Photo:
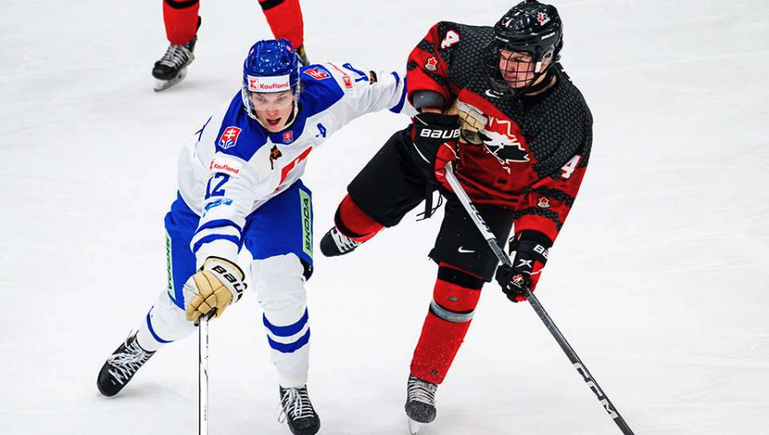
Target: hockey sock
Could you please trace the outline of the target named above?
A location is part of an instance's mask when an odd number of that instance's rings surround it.
[[[480,292],[484,281],[478,277],[441,262],[434,290],[434,295],[411,364],[411,374],[422,380],[437,384],[442,383],[467,332],[480,296]]]
[[[189,0],[185,1],[169,0],[164,0],[163,7],[163,14],[167,37],[170,43],[178,45],[188,44],[196,35],[199,24],[199,19],[198,15],[199,7],[199,0]]]
[[[174,304],[171,300],[166,291],[163,291],[149,311],[138,329],[137,338],[139,344],[144,350],[153,352],[159,349],[165,345],[189,335],[198,330],[193,323],[186,320],[185,315],[185,311]]]
[[[259,3],[275,38],[280,38],[287,39],[296,50],[304,44],[304,29],[302,12],[299,4],[299,0],[259,0]]]
[[[335,219],[335,223],[340,232],[355,241],[360,242],[364,242],[374,237],[380,231],[385,227],[375,221],[356,205],[350,196],[346,195],[336,212]]]

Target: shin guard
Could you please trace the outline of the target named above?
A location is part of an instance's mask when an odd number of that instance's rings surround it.
[[[199,24],[199,18],[198,14],[199,8],[199,0],[184,0],[180,1],[174,0],[164,0],[163,5],[163,17],[168,41],[173,44],[180,45],[186,44],[192,40],[196,35]]]
[[[483,280],[480,278],[442,263],[440,267],[429,312],[425,320],[420,338],[414,353],[411,365],[411,374],[422,380],[437,384],[442,383],[467,332],[480,296]]]
[[[380,231],[385,227],[375,221],[359,208],[348,194],[341,203],[335,215],[335,225],[340,232],[351,239],[357,242],[364,242],[374,237]]]
[[[275,38],[282,38],[288,40],[296,50],[304,44],[304,29],[303,18],[299,0],[258,0]]]

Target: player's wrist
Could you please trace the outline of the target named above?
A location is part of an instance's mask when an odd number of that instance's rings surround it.
[[[525,253],[526,255],[531,257],[543,265],[546,264],[549,255],[549,251],[553,244],[553,242],[548,236],[541,232],[534,230],[523,230],[516,235],[510,242],[509,250],[512,255],[515,252],[517,256]]]
[[[224,258],[211,256],[206,259],[201,270],[212,273],[232,294],[233,298],[233,302],[237,302],[241,298],[246,287],[245,281],[245,274],[241,268],[235,263]]]

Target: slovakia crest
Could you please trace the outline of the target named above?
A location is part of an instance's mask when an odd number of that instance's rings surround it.
[[[293,133],[292,131],[288,131],[283,134],[283,139],[284,143],[289,143],[293,141]]]
[[[539,13],[538,14],[537,21],[541,24],[539,25],[543,25],[550,21],[550,19],[546,13],[541,12]]]
[[[317,80],[321,80],[329,78],[331,76],[325,71],[324,71],[317,67],[313,68],[305,71],[306,74]]]
[[[242,130],[240,128],[233,126],[228,126],[223,132],[217,145],[223,149],[227,149],[235,146],[238,138]]]
[[[425,65],[425,68],[430,71],[436,71],[438,63],[437,59],[433,56],[429,58],[428,59]]]

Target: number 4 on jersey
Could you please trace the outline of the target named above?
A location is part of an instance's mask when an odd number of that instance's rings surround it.
[[[459,36],[455,31],[451,30],[449,30],[446,34],[445,38],[444,39],[441,43],[441,49],[445,49],[450,47],[460,41],[460,37]]]
[[[563,172],[560,176],[564,179],[569,179],[577,167],[579,162],[581,159],[581,155],[576,155],[571,159],[561,168]]]

